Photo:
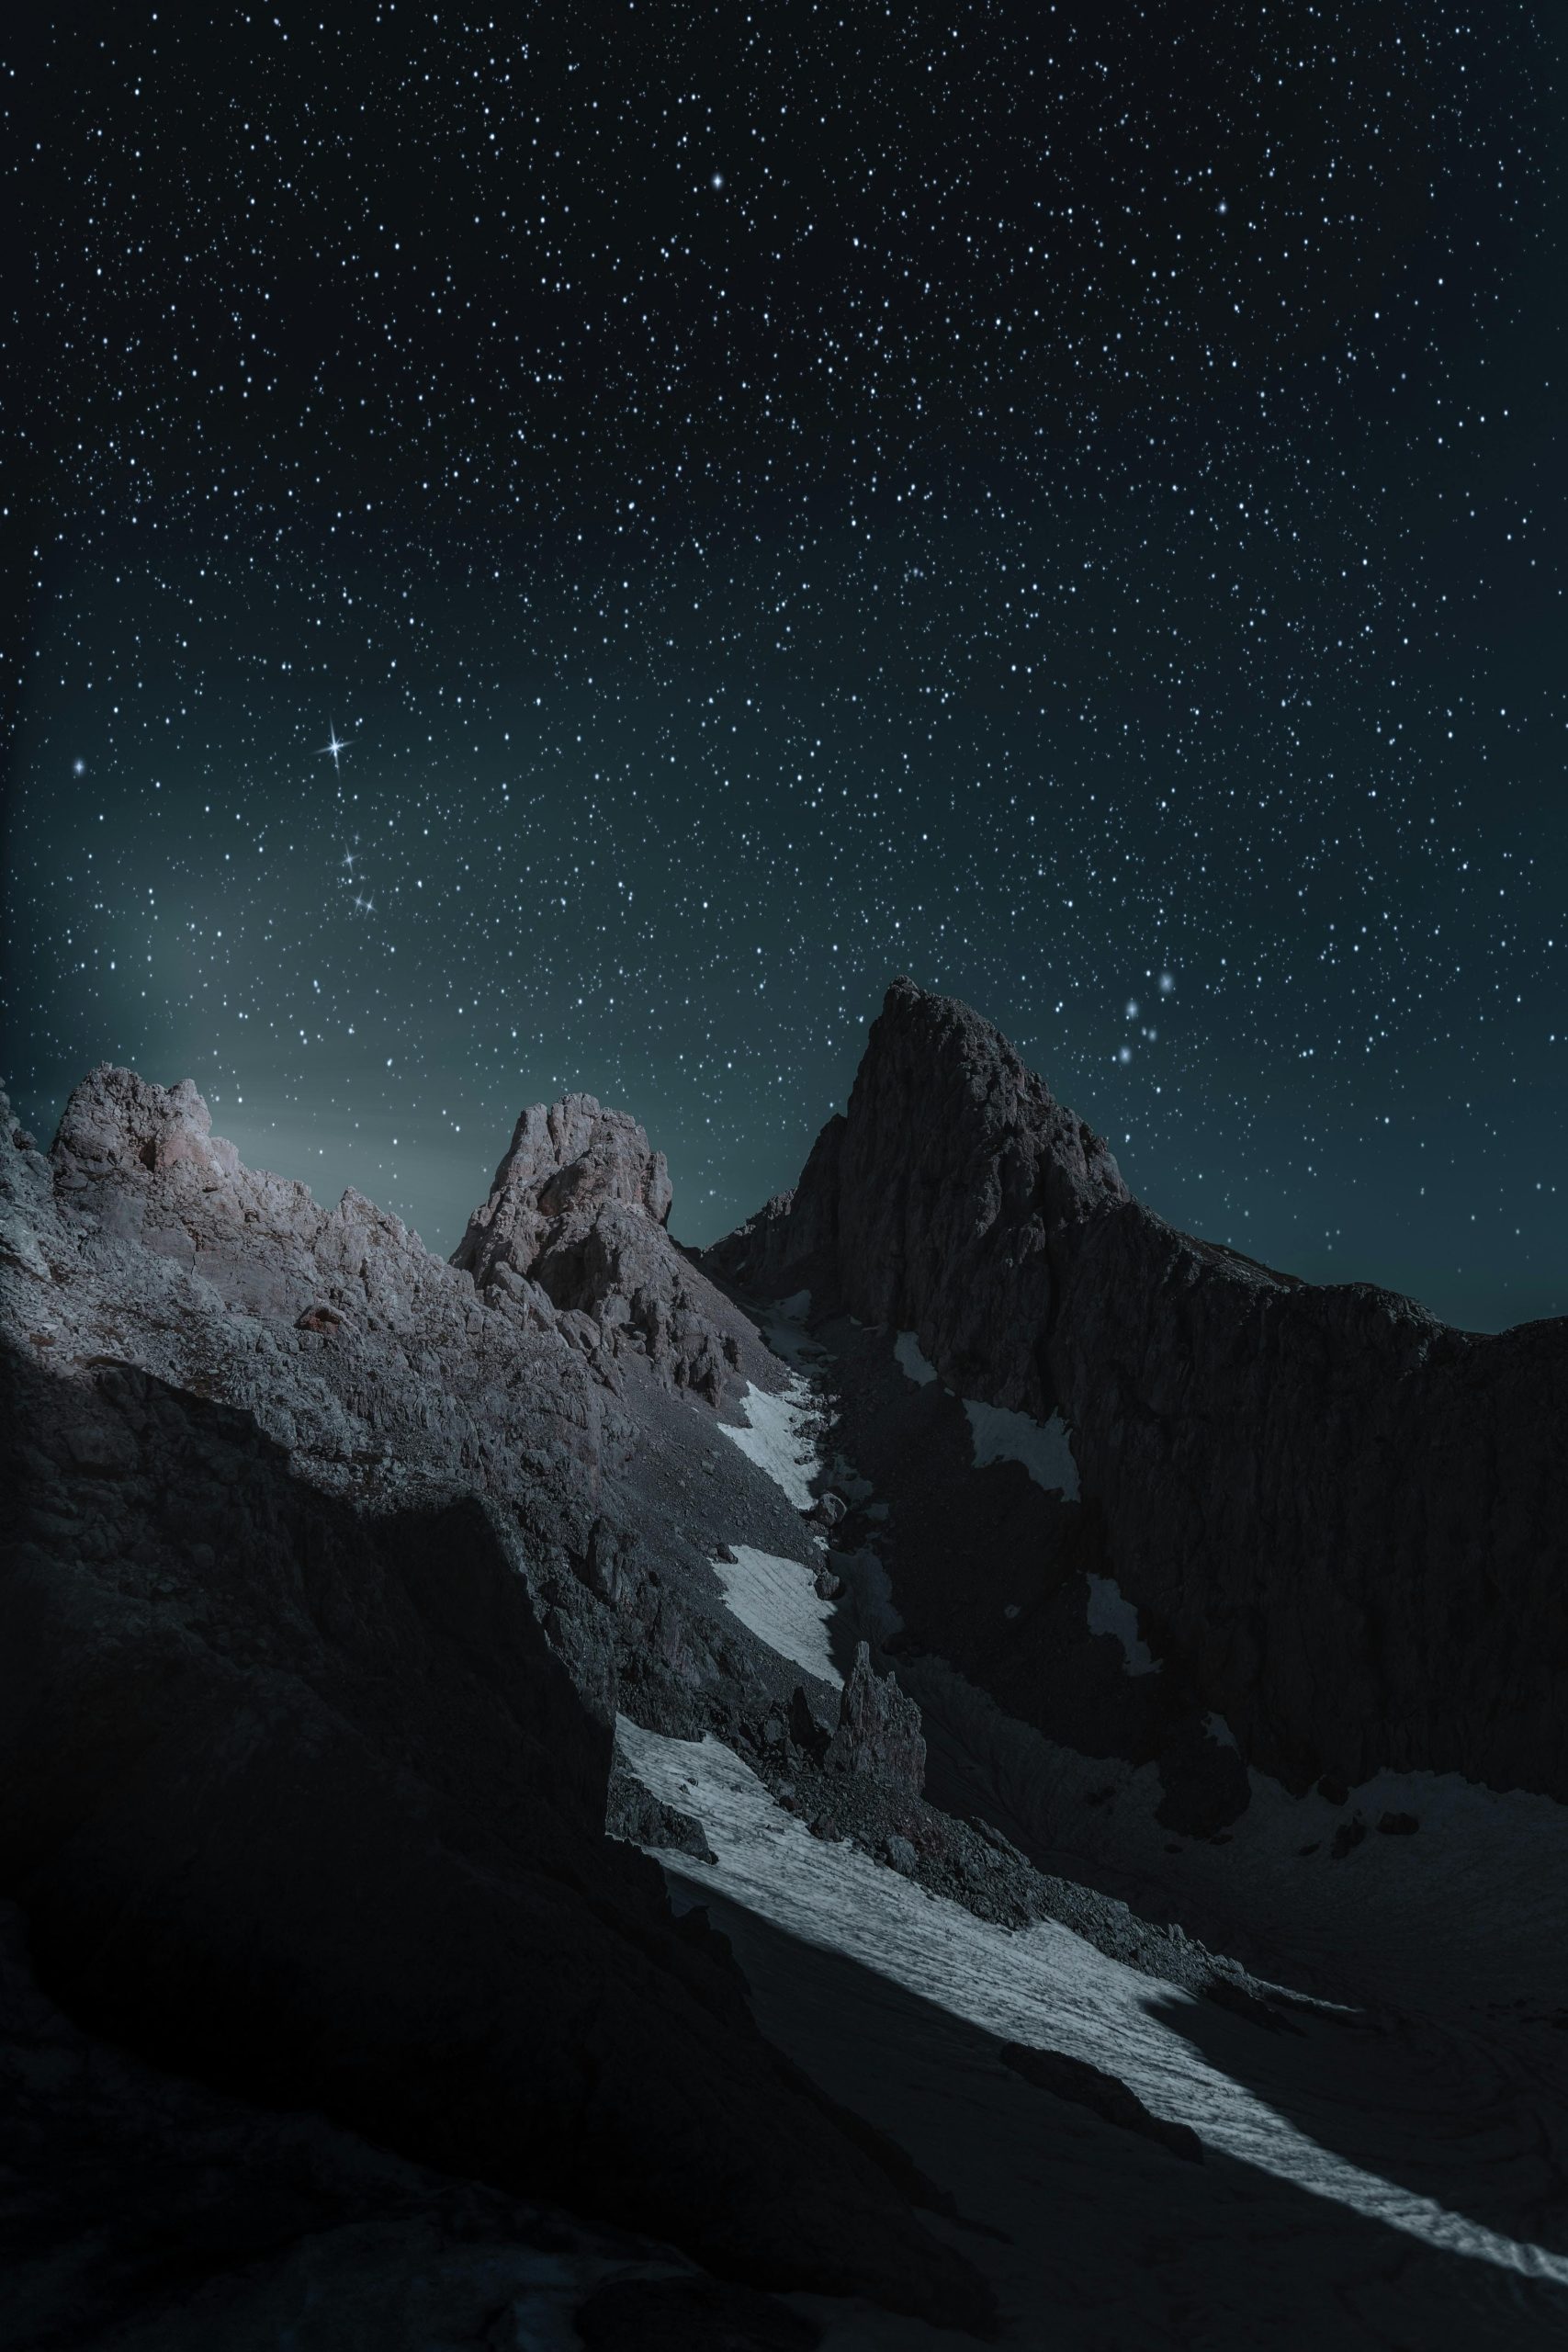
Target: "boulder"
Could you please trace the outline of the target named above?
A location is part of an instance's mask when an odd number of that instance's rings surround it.
[[[1063,2052],[1009,2042],[998,2051],[1002,2064],[1024,2080],[1061,2098],[1091,2110],[1113,2127],[1151,2139],[1185,2162],[1202,2163],[1204,2148],[1197,2134],[1189,2127],[1155,2116],[1125,2082],[1103,2070]]]

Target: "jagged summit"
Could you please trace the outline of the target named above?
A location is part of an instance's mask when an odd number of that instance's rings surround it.
[[[242,1165],[232,1144],[210,1135],[210,1111],[192,1080],[186,1079],[167,1089],[142,1079],[135,1072],[106,1063],[98,1066],[72,1091],[51,1151],[56,1160],[95,1174],[139,1167],[152,1173],[165,1173],[182,1165],[219,1180],[234,1179]]]
[[[485,1203],[475,1211],[452,1260],[483,1289],[497,1287],[522,1297],[532,1284],[554,1307],[592,1317],[612,1348],[636,1347],[668,1379],[716,1403],[751,1380],[765,1387],[773,1383],[750,1326],[674,1244],[666,1231],[672,1194],[664,1154],[652,1150],[644,1129],[625,1114],[604,1111],[592,1095],[578,1093],[524,1110]]]
[[[553,1105],[535,1104],[523,1111],[485,1204],[475,1211],[453,1261],[468,1265],[481,1282],[489,1266],[502,1261],[525,1267],[540,1255],[552,1228],[569,1214],[586,1225],[600,1207],[612,1203],[638,1213],[660,1227],[667,1224],[672,1197],[665,1156],[651,1149],[645,1130],[626,1114],[604,1111],[592,1094],[568,1093]]]
[[[780,1295],[808,1286],[816,1296],[838,1298],[863,1319],[918,1329],[939,1368],[964,1389],[1048,1418],[1055,1403],[1044,1385],[1037,1341],[1053,1311],[1050,1237],[1130,1202],[1112,1154],[1086,1124],[1062,1106],[995,1028],[957,1000],[929,993],[904,978],[894,981],[870,1033],[846,1111],[823,1127],[797,1185],[709,1252],[708,1261],[745,1284]]]

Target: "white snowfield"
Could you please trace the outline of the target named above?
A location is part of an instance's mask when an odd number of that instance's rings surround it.
[[[1061,1492],[1067,1500],[1079,1499],[1079,1479],[1066,1426],[1059,1412],[1043,1425],[1024,1413],[966,1398],[964,1402],[973,1438],[975,1467],[981,1468],[1000,1461],[1017,1461],[1042,1488]]]
[[[963,1403],[971,1430],[974,1464],[978,1469],[1000,1461],[1018,1462],[1042,1487],[1073,1500],[1079,1499],[1079,1477],[1066,1424],[1059,1412],[1043,1424],[1025,1413],[965,1397]],[[897,1332],[894,1349],[895,1360],[907,1377],[917,1385],[928,1385],[940,1379],[937,1371],[922,1352],[914,1331]]]
[[[812,1502],[812,1481],[822,1466],[808,1425],[814,1393],[803,1376],[794,1373],[783,1394],[772,1394],[749,1384],[743,1405],[748,1425],[717,1424],[722,1433],[776,1483],[795,1509],[805,1510]]]
[[[1137,1610],[1122,1594],[1114,1580],[1090,1572],[1087,1576],[1089,1593],[1087,1615],[1091,1634],[1109,1634],[1117,1639],[1122,1650],[1124,1670],[1132,1676],[1158,1672],[1161,1668],[1141,1637]]]
[[[723,1586],[727,1606],[758,1638],[818,1679],[840,1687],[843,1679],[830,1656],[827,1629],[834,1604],[818,1598],[812,1569],[798,1562],[742,1545],[734,1563],[715,1559],[712,1565]]]
[[[952,2231],[954,2243],[992,2278],[1004,2314],[1003,2343],[1147,2352],[1168,2346],[1410,2346],[1513,2352],[1568,2337],[1568,2274],[1555,2148],[1486,2050],[1412,2024],[1392,2033],[1309,2020],[1301,2036],[1275,2034],[1130,1970],[1052,1922],[1014,1933],[987,1925],[849,1847],[817,1840],[724,1746],[677,1742],[622,1722],[617,1736],[629,1767],[656,1795],[700,1818],[718,1863],[662,1853],[665,1871],[732,1936],[762,2027],[836,2096],[891,2132],[969,2217],[1006,2233],[1006,2243]],[[1211,2158],[1201,2167],[1016,2079],[995,2058],[1005,2040],[1062,2051],[1127,2081],[1150,2109],[1196,2130]],[[836,2352],[947,2345],[960,2338],[814,2300]]]

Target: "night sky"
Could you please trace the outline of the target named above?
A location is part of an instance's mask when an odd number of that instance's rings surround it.
[[[904,970],[984,1010],[1111,1142],[1135,1189],[1176,1222],[1315,1278],[1385,1281],[1475,1329],[1568,1309],[1563,1119],[1568,1058],[1562,63],[1551,10],[1517,6],[871,6],[602,4],[581,9],[63,7],[0,38],[6,175],[6,745],[2,1064],[22,1117],[47,1137],[73,1080],[103,1057],[199,1085],[244,1157],[335,1193],[352,1182],[449,1250],[525,1102],[577,1086],[635,1112],[671,1157],[680,1235],[710,1238],[786,1182],[849,1083],[887,979]]]

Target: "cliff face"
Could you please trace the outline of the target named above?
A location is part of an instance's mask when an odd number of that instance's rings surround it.
[[[935,1370],[964,1396],[1067,1424],[1087,1525],[1169,1680],[1228,1724],[1247,1759],[1299,1791],[1320,1775],[1356,1782],[1381,1766],[1444,1770],[1568,1798],[1568,1322],[1479,1338],[1446,1328],[1411,1301],[1363,1284],[1316,1287],[1178,1232],[1131,1197],[1108,1150],[971,1011],[898,981],[873,1029],[846,1114],[824,1128],[795,1193],[774,1201],[709,1255],[726,1280],[773,1295],[810,1288],[814,1307],[912,1332]]]

